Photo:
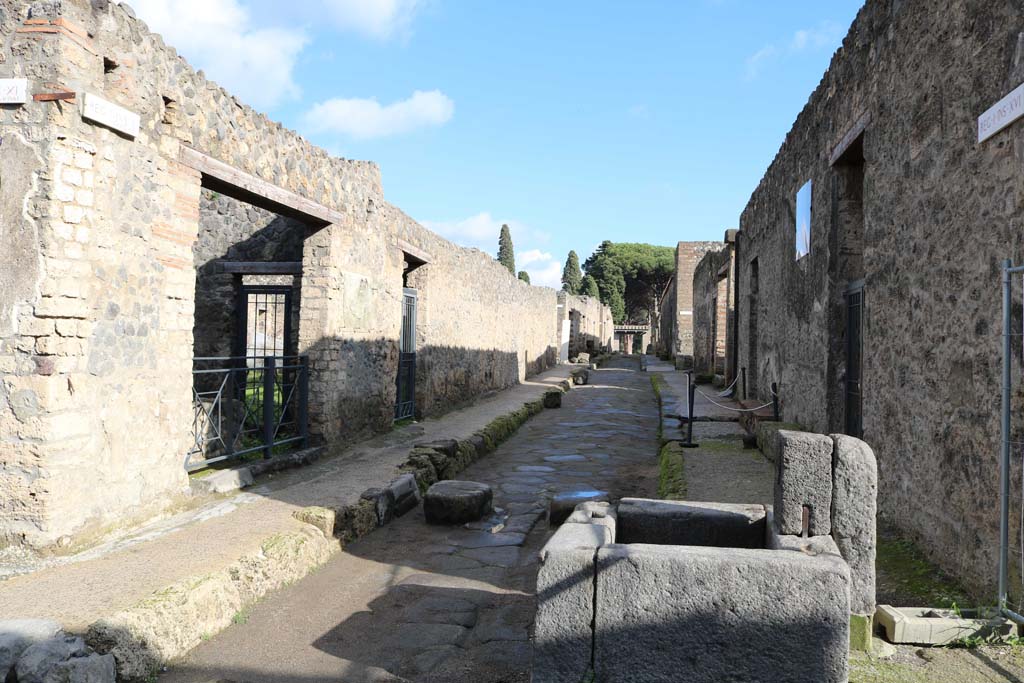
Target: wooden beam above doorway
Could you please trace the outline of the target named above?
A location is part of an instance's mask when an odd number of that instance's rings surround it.
[[[294,275],[302,273],[302,261],[271,262],[229,261],[218,261],[217,271],[223,273],[249,275]]]
[[[202,174],[202,186],[263,209],[322,227],[331,224],[343,222],[344,214],[282,188],[238,169],[185,145],[180,145],[179,161]]]

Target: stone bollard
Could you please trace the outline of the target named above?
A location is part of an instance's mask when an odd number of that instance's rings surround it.
[[[545,393],[543,397],[543,407],[551,409],[560,408],[562,404],[563,391],[555,389],[557,390],[550,390]]]

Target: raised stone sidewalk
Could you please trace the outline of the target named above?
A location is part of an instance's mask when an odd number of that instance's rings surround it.
[[[497,419],[522,410],[524,404],[540,400],[545,392],[564,383],[576,366],[560,366],[534,377],[524,383],[439,418],[407,426],[329,455],[311,466],[263,478],[242,492],[205,496],[190,508],[77,555],[15,570],[32,570],[0,581],[2,619],[39,618],[56,620],[72,633],[87,634],[87,641],[101,651],[114,651],[122,678],[145,678],[156,664],[181,655],[232,622],[240,611],[270,591],[301,578],[341,548],[340,540],[324,533],[313,518],[308,524],[295,517],[312,506],[344,516],[347,511],[359,509],[361,496],[368,488],[385,486],[398,476],[415,443],[451,439],[468,439]]]

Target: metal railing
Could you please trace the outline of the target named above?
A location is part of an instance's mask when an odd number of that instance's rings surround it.
[[[308,419],[309,365],[307,356],[202,357],[193,359],[193,444],[185,458],[185,470],[192,471],[224,460],[254,454],[269,458],[285,449],[308,446]]]

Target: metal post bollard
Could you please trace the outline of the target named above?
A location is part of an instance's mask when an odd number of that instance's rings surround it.
[[[693,370],[689,370],[685,372],[687,379],[687,392],[688,396],[687,413],[687,428],[686,441],[681,444],[684,448],[695,448],[700,445],[693,442],[693,424],[694,404],[696,387],[693,378]]]

